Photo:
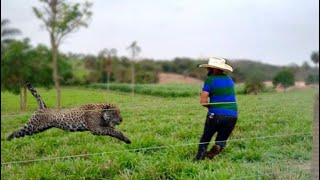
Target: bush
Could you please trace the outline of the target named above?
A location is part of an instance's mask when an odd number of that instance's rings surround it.
[[[277,75],[275,76],[273,80],[273,84],[275,87],[279,84],[280,84],[285,88],[290,87],[288,86],[293,86],[295,84],[294,73],[289,69],[286,68],[277,73]]]
[[[263,77],[261,73],[255,73],[250,76],[245,83],[244,88],[244,93],[247,94],[252,94],[252,93],[256,95],[259,93],[264,91],[265,87],[264,83],[263,82]]]

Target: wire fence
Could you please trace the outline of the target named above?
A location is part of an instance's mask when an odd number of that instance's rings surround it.
[[[3,117],[10,116],[23,116],[35,114],[40,115],[49,115],[56,114],[58,112],[67,112],[71,113],[84,112],[91,112],[108,111],[115,111],[119,110],[115,108],[105,109],[101,109],[101,108],[90,110],[78,110],[73,108],[71,109],[60,109],[62,110],[52,109],[53,110],[49,109],[45,110],[45,112],[38,111],[34,112],[30,112],[14,114],[12,113],[1,114],[1,116],[5,116]]]
[[[50,108],[40,111],[20,113],[9,113],[1,114],[1,117],[16,116],[23,116],[35,114],[42,115],[46,115],[55,114],[58,112],[74,113],[75,112],[90,112],[107,111],[115,111],[119,110],[119,109],[115,107],[106,109],[100,108],[89,110],[83,110],[79,109],[80,107],[78,108],[74,108],[66,109],[68,108],[62,109],[50,109]],[[216,103],[204,103],[201,105],[212,105],[229,104],[233,104],[237,102],[218,102]],[[146,107],[140,107],[140,109],[144,109]],[[167,106],[165,106],[168,108],[171,108]],[[175,106],[176,108],[176,105],[172,105]],[[160,107],[155,107],[158,108]],[[135,107],[134,109],[136,109]]]
[[[43,161],[56,160],[70,158],[75,158],[93,156],[103,155],[107,154],[122,153],[127,152],[144,151],[158,149],[170,148],[174,148],[184,146],[190,146],[192,145],[207,144],[211,142],[204,142],[202,143],[194,143],[180,144],[168,145],[149,147],[139,148],[123,150],[110,151],[106,152],[96,153],[80,154],[76,155],[60,156],[56,157],[49,157],[36,159],[22,160],[13,161],[5,162],[1,163],[1,165],[6,165],[20,163],[25,163]],[[278,138],[288,137],[293,136],[307,135],[311,135],[311,133],[297,133],[293,134],[283,134],[270,136],[266,136],[254,137],[246,138],[232,139],[226,141],[228,142],[232,142],[247,141],[259,139]],[[218,142],[225,142],[223,141],[215,141]]]
[[[135,103],[137,104],[131,103],[117,103],[117,104],[119,108],[123,106],[130,106],[130,108],[121,108],[122,112],[124,110],[130,110],[135,109],[133,110],[142,109],[146,108],[144,107],[139,107],[140,103]],[[196,103],[180,104],[179,105],[175,104],[165,104],[165,107],[173,107],[177,108],[178,106],[180,107],[184,107],[197,106],[200,108],[201,108],[200,103],[199,105],[197,101],[197,105]],[[15,116],[32,114],[34,112],[25,112],[21,113],[17,103],[17,112],[16,112],[1,114],[1,116]],[[225,104],[233,103],[235,102],[219,102],[217,103],[207,103],[203,105]],[[1,104],[2,108],[1,112],[3,110],[6,111],[6,109],[4,109],[3,104],[6,104],[5,100],[4,103],[2,100]],[[150,108],[159,108],[159,106],[151,105],[147,107]],[[152,104],[154,102],[152,101],[148,102],[148,103]],[[287,109],[284,107],[280,107],[278,108]],[[74,98],[79,98],[79,96],[75,96]],[[83,105],[84,104],[79,104],[79,107]],[[136,97],[130,97],[134,99]],[[301,107],[297,107],[298,110]],[[121,102],[121,99],[118,99],[118,101],[120,100]],[[294,107],[291,107],[291,111],[292,109]],[[254,108],[254,103],[253,106]],[[53,107],[52,110],[54,109]],[[34,108],[36,108],[35,106]],[[163,108],[162,106],[161,108]],[[63,110],[62,108],[61,110]]]
[[[150,110],[155,110],[164,109],[177,108],[177,104],[168,104],[153,106],[146,106],[148,107],[139,106],[132,104],[130,108],[116,108],[100,109],[101,108],[90,110],[77,110],[77,108],[54,109],[47,109],[46,112],[39,112],[35,111],[29,112],[15,112],[5,113],[1,114],[1,119],[3,119],[3,117],[12,117],[25,116],[29,116],[36,113],[37,114],[41,114],[45,115],[46,114],[54,114],[58,112],[58,111],[63,112],[68,112],[68,110],[70,110],[69,112],[85,112],[104,111],[113,111],[120,110],[120,112],[130,111],[145,110],[147,107],[149,111]],[[182,108],[188,107],[192,107],[195,105],[193,104],[182,104],[184,105],[179,104],[179,107]],[[286,108],[284,107],[279,107],[278,109],[279,111],[284,110],[286,110]],[[223,104],[221,103],[207,103],[203,105],[212,104]],[[196,108],[193,109],[201,109],[202,107],[200,106]],[[262,109],[257,109],[254,111],[258,111]],[[229,104],[235,103],[233,102],[229,102]],[[78,108],[81,107],[80,105]],[[120,107],[122,105],[118,106]]]
[[[226,140],[229,142],[248,141],[258,139],[267,139],[289,137],[302,135],[305,136],[313,136],[313,142],[312,159],[311,168],[306,170],[308,170],[311,172],[311,179],[319,179],[319,97],[316,98],[315,104],[314,125],[314,129],[313,133],[306,133],[284,134],[269,136],[252,137],[246,138],[232,139]],[[47,157],[35,159],[17,160],[15,161],[1,162],[1,166],[13,164],[33,163],[34,162],[46,161],[59,160],[71,158],[79,158],[84,157],[105,155],[110,154],[130,152],[146,151],[151,150],[158,149],[173,148],[185,146],[190,146],[202,144],[203,143],[188,143],[186,144],[175,144],[159,146],[147,147],[131,149],[120,150],[95,153],[82,154],[62,156],[52,157]],[[242,176],[231,179],[259,179],[262,177],[271,177],[275,175],[279,177],[287,177],[291,179],[290,177],[294,177],[298,176],[296,172],[280,172],[276,173],[259,173],[255,175],[249,176]],[[26,113],[11,113],[1,114],[1,120],[3,115],[5,117],[8,116],[24,116],[33,114],[36,112],[30,112]],[[112,111],[117,109],[112,108],[110,109],[105,109],[83,110],[77,110],[83,112],[100,111]],[[50,114],[55,112],[46,112],[44,113],[36,113],[39,114]],[[210,104],[219,104],[217,103],[207,103]],[[75,109],[73,112],[78,112]],[[209,141],[205,143],[210,143]]]

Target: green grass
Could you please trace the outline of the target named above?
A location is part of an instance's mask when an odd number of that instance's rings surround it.
[[[199,86],[196,94],[186,97],[162,97],[137,94],[133,97],[130,93],[118,92],[91,88],[71,87],[62,89],[62,108],[76,107],[88,103],[100,103],[105,102],[117,104],[120,108],[124,121],[117,128],[130,138],[133,143],[128,145],[108,136],[95,136],[88,132],[69,132],[57,129],[51,129],[38,134],[17,139],[9,142],[4,140],[9,134],[23,126],[32,112],[37,108],[36,100],[28,93],[28,111],[21,114],[19,110],[19,97],[6,92],[1,92],[1,163],[14,161],[27,160],[74,155],[95,154],[82,157],[1,165],[1,179],[228,179],[233,178],[256,179],[309,179],[310,175],[308,170],[311,158],[312,142],[313,98],[317,90],[313,89],[283,93],[265,93],[257,96],[251,95],[238,95],[239,117],[238,122],[225,151],[211,161],[193,162],[199,140],[202,133],[205,119],[206,110],[199,105]],[[55,106],[55,91],[36,88],[50,108]],[[301,135],[273,138],[254,138],[268,136],[296,134],[294,133],[306,133],[307,135]],[[154,149],[132,150],[150,147],[163,147]],[[175,90],[184,89],[180,86],[175,86]],[[104,152],[115,152],[111,153],[99,154]]]
[[[201,89],[201,84],[192,85],[184,84],[168,84],[164,85],[144,84],[136,84],[135,83],[134,88],[135,93],[139,94],[156,96],[163,97],[188,97],[197,95]],[[110,84],[108,89],[123,92],[132,92],[132,85],[130,84]],[[107,84],[103,83],[98,83],[87,86],[90,88],[107,90]]]

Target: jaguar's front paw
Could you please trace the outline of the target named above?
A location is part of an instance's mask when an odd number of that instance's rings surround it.
[[[125,141],[124,142],[127,144],[131,144],[131,141],[127,138],[123,140]]]

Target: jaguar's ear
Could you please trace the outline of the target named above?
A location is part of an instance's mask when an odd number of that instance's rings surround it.
[[[117,107],[113,104],[108,104],[107,107],[107,109],[115,109]]]

